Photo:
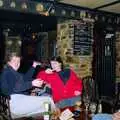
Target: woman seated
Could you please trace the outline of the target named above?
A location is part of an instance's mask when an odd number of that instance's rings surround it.
[[[57,106],[57,107],[62,108],[69,106],[73,106],[75,103],[75,102],[80,100],[81,99],[82,89],[82,80],[79,79],[73,70],[64,68],[62,59],[60,58],[62,57],[53,57],[52,59],[51,57],[50,63],[51,69],[46,69],[48,70],[41,71],[37,74],[37,78],[41,78],[40,79],[45,81],[45,82],[51,86],[52,91],[52,95],[53,99]]]

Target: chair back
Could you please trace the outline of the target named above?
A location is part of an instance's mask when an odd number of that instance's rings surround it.
[[[101,96],[99,99],[98,104],[100,104],[101,102],[102,108],[102,113],[107,113],[111,114],[115,111],[113,111],[114,105],[115,104],[114,99],[108,96]]]
[[[116,83],[116,90],[115,99],[114,112],[118,111],[120,108],[120,82]]]
[[[95,90],[96,92],[95,87],[95,83],[92,77],[93,76],[87,76],[82,79],[83,81],[83,91],[82,98],[87,97],[89,97],[87,98],[91,101],[94,101],[95,97]]]
[[[1,93],[0,94],[0,120],[2,119],[5,120],[12,120],[10,110],[10,106],[9,102],[10,100],[10,96],[5,95]]]

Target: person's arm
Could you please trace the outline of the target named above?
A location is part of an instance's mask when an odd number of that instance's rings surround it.
[[[14,88],[14,92],[20,92],[28,90],[32,88],[33,87],[41,87],[43,83],[43,81],[39,79],[34,79],[31,81],[24,81],[23,77],[21,76],[19,76],[20,79],[16,81],[15,87]]]
[[[15,73],[10,71],[6,71],[2,73],[0,81],[1,81],[1,90],[3,94],[9,95],[14,93],[18,93],[23,91],[27,91],[25,90],[32,88],[32,84],[30,80],[30,82],[24,82],[22,77],[19,73]]]
[[[32,81],[34,79],[32,78],[35,71],[35,69],[37,65],[41,65],[41,63],[34,61],[31,68],[23,75],[23,79],[26,81]]]
[[[16,82],[13,90],[16,94],[17,93],[28,90],[32,88],[32,81],[34,79],[30,78],[33,79],[30,81],[26,81],[24,77],[20,74],[19,73],[19,77],[20,78],[16,79]],[[26,77],[26,79],[27,79],[27,78]]]
[[[37,74],[36,78],[39,78],[48,83],[49,83],[49,79],[47,79],[47,73],[45,71],[41,71]]]
[[[83,86],[82,85],[82,80],[77,77],[76,73],[71,70],[71,73],[74,80],[74,87],[73,88],[75,92],[73,93],[76,95],[81,95],[82,93]]]
[[[35,69],[36,68],[32,67],[24,74],[22,74],[24,80],[27,81],[32,81],[34,79],[32,78],[35,71]]]
[[[3,72],[0,77],[0,90],[3,94],[8,95],[10,95],[11,89],[10,88],[10,84],[8,87],[9,82],[8,84],[8,80],[10,79],[9,75],[7,75],[7,74]]]
[[[21,74],[17,72],[6,71],[2,73],[1,76],[0,83],[1,91],[3,94],[10,95],[16,93],[20,93],[24,91],[28,90],[32,88],[32,86],[38,87],[42,87],[40,86],[44,83],[43,82],[38,80],[39,79],[35,79],[32,81],[26,81],[24,80],[22,75]]]

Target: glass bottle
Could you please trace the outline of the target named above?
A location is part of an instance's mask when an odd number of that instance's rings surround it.
[[[81,101],[79,101],[75,103],[74,109],[73,114],[74,112],[74,118],[76,119],[80,117],[81,107]]]
[[[98,113],[102,113],[102,105],[101,100],[99,100],[98,109]]]
[[[50,120],[50,104],[47,102],[45,102],[44,105],[45,111],[43,115],[43,120]]]

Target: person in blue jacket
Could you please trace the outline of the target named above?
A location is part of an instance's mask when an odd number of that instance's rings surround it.
[[[8,53],[6,57],[7,64],[5,65],[1,75],[0,84],[1,82],[1,92],[6,95],[17,94],[29,94],[29,92],[28,92],[33,86],[38,87],[42,86],[41,85],[39,81],[37,79],[33,80],[32,76],[35,70],[35,67],[40,63],[34,62],[33,63],[33,64],[31,68],[30,68],[26,74],[21,74],[18,72],[17,71],[20,65],[20,60],[19,53],[13,52],[12,53]]]
[[[44,112],[44,102],[49,102],[52,106],[52,108],[55,108],[53,101],[50,97],[51,96],[30,96],[29,94],[29,90],[33,87],[41,87],[43,83],[44,82],[37,79],[33,79],[32,77],[36,66],[41,63],[35,62],[34,61],[32,66],[26,74],[19,74],[21,73],[17,72],[18,68],[19,70],[21,57],[19,53],[12,51],[8,51],[6,58],[6,64],[0,76],[0,90],[2,94],[9,95],[11,99],[10,100],[10,106],[12,117],[14,118],[18,117],[31,116],[38,113]]]

